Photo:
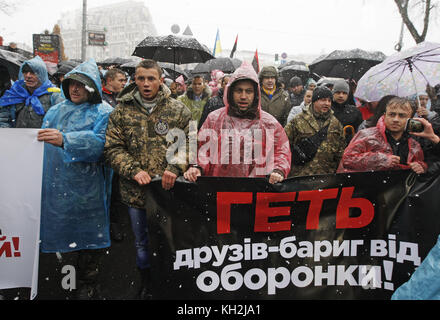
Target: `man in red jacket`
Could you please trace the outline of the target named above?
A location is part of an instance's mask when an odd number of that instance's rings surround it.
[[[258,77],[253,68],[250,64],[245,63],[235,71],[225,89],[224,98],[225,107],[216,110],[210,113],[198,133],[199,146],[198,151],[198,164],[190,167],[184,175],[187,180],[195,182],[199,175],[225,177],[268,177],[270,183],[274,184],[281,181],[288,176],[290,170],[291,156],[289,141],[281,124],[271,115],[261,109],[261,95]]]
[[[379,120],[376,126],[359,131],[354,137],[346,149],[339,165],[338,172],[375,171],[387,170],[410,169],[419,175],[427,171],[427,165],[424,161],[424,156],[423,151],[419,143],[411,137],[409,133],[405,130],[408,119],[412,118],[415,112],[407,99],[397,97],[390,100],[386,108],[385,114]]]

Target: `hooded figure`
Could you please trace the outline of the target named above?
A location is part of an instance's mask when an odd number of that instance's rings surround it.
[[[21,65],[19,73],[19,79],[14,83],[10,89],[6,91],[0,99],[0,112],[2,115],[7,114],[7,116],[0,116],[4,120],[0,122],[0,127],[33,128],[40,128],[44,116],[50,107],[55,104],[60,91],[59,89],[55,87],[49,79],[45,62],[38,56],[26,61]],[[33,74],[37,77],[31,81],[33,81],[32,89],[26,82],[25,75],[29,72]]]
[[[402,159],[401,163],[397,164],[393,163],[391,156],[396,153],[393,149],[389,142],[389,137],[387,137],[384,115],[378,121],[375,127],[368,128],[360,131],[354,136],[351,142],[346,148],[338,168],[338,173],[391,170],[398,170],[411,169],[407,163],[418,162],[426,171],[427,165],[424,161],[424,153],[419,143],[406,132],[398,143],[406,150],[406,159]]]
[[[242,177],[265,177],[275,172],[286,178],[290,170],[291,155],[288,139],[280,123],[271,115],[261,109],[261,92],[258,78],[251,64],[244,63],[233,74],[225,89],[224,98],[225,107],[216,110],[210,113],[201,128],[198,135],[199,144],[198,159],[198,164],[203,176]],[[244,111],[234,102],[233,91],[242,80],[248,80],[253,84],[254,99],[251,106]]]
[[[107,104],[102,103],[101,96],[101,84],[99,72],[95,61],[92,59],[81,64],[68,73],[62,83],[62,87],[66,100],[52,107],[44,117],[42,128],[50,128],[57,129],[62,135],[62,146],[56,146],[49,143],[45,143],[42,195],[41,228],[41,251],[46,252],[66,252],[84,249],[98,249],[110,246],[109,229],[108,201],[110,193],[111,179],[111,170],[105,167],[102,155],[105,141],[105,135],[109,115],[113,109]],[[73,80],[82,84],[89,93],[86,103],[73,103],[70,94],[69,86]]]

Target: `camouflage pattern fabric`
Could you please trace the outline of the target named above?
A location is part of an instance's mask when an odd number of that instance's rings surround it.
[[[199,124],[204,108],[208,101],[211,97],[211,91],[208,86],[206,86],[203,91],[202,98],[201,100],[194,100],[194,94],[191,87],[189,87],[186,93],[176,98],[180,101],[191,111],[192,115],[192,120],[193,120],[197,121],[197,125]]]
[[[345,142],[343,134],[343,128],[341,124],[332,113],[330,117],[325,121],[317,120],[310,110],[311,106],[292,119],[292,121],[286,125],[285,130],[290,142],[291,148],[301,139],[315,135],[319,130],[329,124],[327,139],[320,145],[314,158],[309,162],[302,166],[292,164],[292,168],[288,177],[314,175],[335,173],[343,154],[345,146]]]
[[[170,97],[171,92],[166,86],[162,85],[158,93],[156,106],[150,114],[134,96],[138,91],[135,82],[124,89],[118,99],[118,104],[110,116],[106,136],[104,151],[105,158],[110,164],[114,171],[120,175],[120,189],[122,202],[131,207],[145,209],[144,189],[133,178],[138,173],[144,169],[152,178],[156,175],[162,175],[165,170],[171,171],[177,175],[181,175],[188,169],[188,159],[187,155],[176,164],[168,163],[166,157],[167,150],[174,142],[167,142],[166,138],[169,131],[175,128],[183,130],[187,141],[189,130],[189,122],[191,118],[191,112],[180,102]]]

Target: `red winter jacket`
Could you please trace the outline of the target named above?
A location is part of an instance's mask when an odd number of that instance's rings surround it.
[[[355,135],[348,146],[345,150],[337,171],[338,173],[351,172],[374,171],[390,170],[409,169],[409,166],[401,164],[395,165],[391,165],[391,157],[393,154],[392,149],[387,140],[385,132],[385,125],[383,115],[377,123],[376,127],[369,128],[361,130]],[[426,172],[427,165],[424,161],[424,156],[423,151],[419,143],[412,138],[408,138],[408,144],[409,150],[407,159],[408,163],[417,162],[421,164]]]
[[[203,170],[202,175],[207,176],[238,177],[264,177],[275,170],[283,174],[286,179],[290,171],[291,159],[290,145],[284,129],[274,117],[261,109],[261,98],[258,77],[251,65],[245,63],[235,71],[225,89],[223,100],[226,106],[210,113],[198,133],[199,146],[198,151],[198,164]],[[228,93],[232,84],[237,81],[246,79],[251,80],[258,85],[258,111],[255,119],[248,119],[235,117],[228,114],[230,104],[228,100]],[[226,136],[230,137],[227,142]]]

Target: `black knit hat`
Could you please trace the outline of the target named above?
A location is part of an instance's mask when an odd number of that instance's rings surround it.
[[[312,103],[313,103],[318,100],[324,98],[328,98],[332,99],[333,95],[331,90],[325,86],[319,86],[313,90]]]

